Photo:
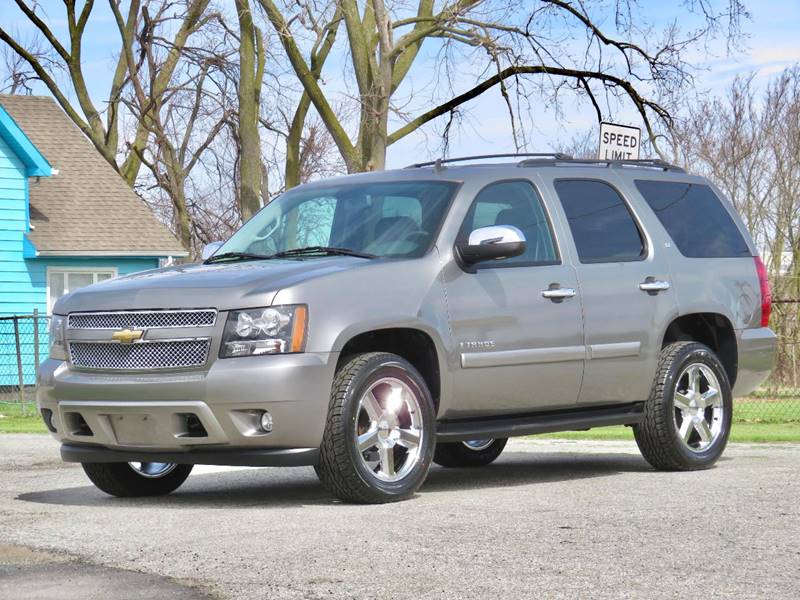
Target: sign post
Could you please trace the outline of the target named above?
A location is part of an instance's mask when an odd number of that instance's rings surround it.
[[[599,160],[634,160],[639,159],[640,153],[641,129],[636,127],[616,124],[605,122],[601,122],[600,133],[600,140],[598,156]]]

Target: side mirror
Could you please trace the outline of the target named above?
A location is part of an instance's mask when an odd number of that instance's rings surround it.
[[[495,225],[476,229],[471,232],[467,243],[458,245],[457,250],[463,262],[469,265],[484,261],[514,257],[523,254],[526,249],[526,238],[519,228],[509,225]]]
[[[221,241],[215,241],[207,244],[203,247],[202,254],[202,260],[204,261],[214,255],[225,242]]]

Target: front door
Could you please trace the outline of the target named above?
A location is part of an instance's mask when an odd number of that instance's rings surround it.
[[[584,320],[584,328],[587,357],[579,403],[584,405],[621,403],[646,400],[650,392],[660,350],[663,327],[677,312],[677,305],[672,285],[668,261],[658,249],[665,243],[660,239],[649,238],[619,191],[608,183],[599,180],[570,178],[554,180],[553,186],[563,208],[572,236],[579,263],[577,267]]]
[[[478,264],[471,273],[454,263],[449,266],[445,284],[451,329],[458,348],[458,366],[454,380],[454,404],[443,416],[449,418],[496,414],[524,413],[542,409],[574,406],[580,389],[585,351],[575,269],[561,260],[548,214],[535,187],[527,178],[492,183],[479,192],[462,225],[458,240],[466,240],[473,229],[493,225],[514,225],[526,236],[526,252],[517,257]]]

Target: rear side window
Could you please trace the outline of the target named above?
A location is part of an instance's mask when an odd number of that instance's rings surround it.
[[[750,251],[741,233],[720,200],[708,185],[661,181],[635,180],[636,186],[671,237],[679,250],[684,256],[694,258],[710,258],[750,256]]]
[[[624,200],[614,188],[603,182],[595,180],[562,179],[555,181],[554,185],[568,220],[581,263],[616,262],[638,260],[644,256],[645,248],[642,236]]]

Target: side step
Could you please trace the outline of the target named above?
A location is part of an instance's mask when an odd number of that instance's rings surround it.
[[[449,442],[491,438],[501,438],[573,430],[584,430],[596,427],[615,425],[629,425],[640,423],[643,418],[643,402],[629,404],[526,414],[520,415],[439,421],[437,425],[437,442]]]

